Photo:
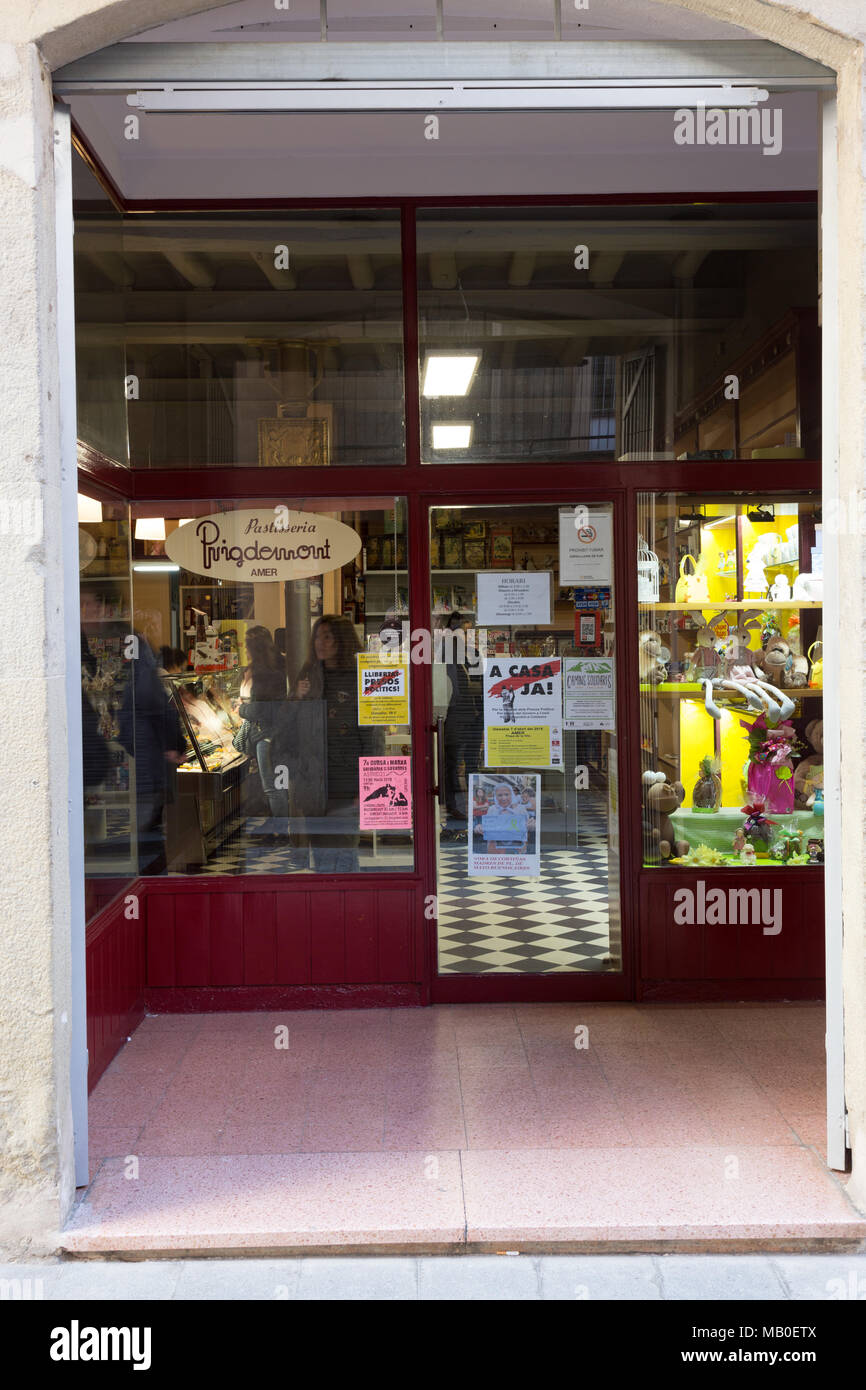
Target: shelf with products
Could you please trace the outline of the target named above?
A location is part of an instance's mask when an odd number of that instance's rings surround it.
[[[774,498],[641,494],[638,527],[659,570],[656,577],[641,571],[642,596],[639,600],[639,666],[644,864],[701,867],[782,867],[823,862],[823,757],[821,632],[822,566],[820,499],[812,493]],[[730,556],[735,557],[736,590],[731,593]]]

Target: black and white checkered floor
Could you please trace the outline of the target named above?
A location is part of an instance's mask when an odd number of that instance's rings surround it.
[[[620,968],[613,956],[607,842],[600,836],[582,840],[577,848],[541,851],[541,875],[537,878],[469,878],[466,871],[467,844],[442,844],[440,851],[439,904],[439,971],[443,974],[604,972]]]
[[[309,850],[290,845],[286,837],[287,823],[284,818],[248,817],[225,835],[220,844],[209,852],[204,864],[174,865],[169,872],[210,876],[223,876],[266,874],[275,875],[313,871]],[[413,847],[405,835],[379,832],[374,841],[370,835],[363,836],[358,851],[358,871],[371,873],[399,870],[411,872],[414,866]],[[298,831],[305,829],[303,822],[298,822]]]

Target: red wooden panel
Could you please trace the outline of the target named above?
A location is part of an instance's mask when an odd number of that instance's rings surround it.
[[[210,979],[210,910],[211,895],[203,893],[183,893],[175,895],[175,962],[176,982],[179,986],[202,984]]]
[[[99,944],[97,943],[92,946],[88,945],[86,951],[87,1033],[90,1069],[94,1067],[94,1059],[101,1054],[103,1042],[103,1009],[101,992]]]
[[[821,954],[823,958],[823,889],[817,912],[814,897],[814,886],[807,884],[788,885],[783,894],[782,930],[779,936],[771,939],[777,947],[777,968],[773,973],[785,977],[798,977],[823,973],[821,965],[815,970],[814,939],[816,935],[822,947]]]
[[[346,983],[345,959],[344,890],[317,892],[313,896],[313,920],[311,936],[311,983]]]
[[[717,887],[724,891],[726,916],[732,916],[731,890],[752,890],[772,896],[757,898],[757,921],[752,922],[752,903],[748,905],[749,920],[735,923],[674,924],[674,895],[681,885],[698,893],[700,874],[684,874],[673,880],[667,873],[661,881],[654,880],[651,871],[644,872],[641,883],[640,968],[642,982],[694,981],[697,998],[702,984],[717,981],[731,998],[739,981],[745,991],[753,981],[759,998],[763,986],[774,996],[789,983],[817,981],[823,977],[823,888],[822,875],[790,877],[784,869],[756,870],[739,873],[705,874],[706,894]],[[765,934],[764,927],[772,924],[777,890],[782,894],[782,931],[777,934]],[[737,901],[737,916],[745,905]]]
[[[706,978],[717,979],[734,979],[740,975],[740,956],[742,948],[742,936],[755,928],[738,925],[707,925],[703,928],[704,934],[704,974]]]
[[[665,929],[667,960],[667,977],[673,979],[703,978],[705,973],[704,962],[705,957],[704,944],[706,928],[704,924],[675,922],[674,915],[679,905],[675,900],[675,894],[682,886],[698,894],[699,875],[684,874],[684,883],[669,884],[665,914],[666,920]]]
[[[392,982],[412,980],[415,976],[412,947],[414,931],[413,910],[419,902],[413,890],[380,890],[378,897],[379,949],[380,980]]]
[[[381,901],[386,895],[380,890],[350,890],[344,894],[345,934],[345,975],[348,982],[369,983],[380,980],[377,920],[377,898]]]
[[[175,969],[175,895],[166,893],[154,893],[146,896],[143,904],[146,921],[147,979],[148,986],[168,987],[177,984]]]
[[[93,1087],[143,1015],[144,980],[143,921],[125,918],[123,900],[119,899],[107,908],[88,926],[86,956],[87,1000],[87,1032],[89,1059],[89,1087]]]
[[[753,923],[751,907],[749,922],[743,925],[740,936],[740,948],[736,959],[737,977],[745,979],[758,978],[780,978],[790,973],[786,966],[786,934],[791,935],[796,931],[795,922],[800,917],[799,898],[802,885],[783,884],[778,878],[785,870],[778,870],[762,873],[758,880],[745,878],[739,879],[731,886],[748,890],[757,889],[759,896],[764,888],[770,892],[766,907],[772,910],[775,890],[782,892],[783,931],[777,935],[765,935],[763,922]],[[760,895],[758,901],[759,917],[762,910],[762,900]]]
[[[276,923],[277,979],[279,983],[288,985],[307,984],[311,981],[311,905],[314,894],[299,892],[283,892],[275,895]]]
[[[276,938],[274,892],[256,892],[244,894],[243,916],[244,983],[248,985],[262,985],[276,983]]]
[[[120,972],[118,959],[123,950],[122,939],[123,930],[122,918],[116,922],[110,936],[105,935],[100,943],[100,960],[103,989],[103,1013],[104,1045],[109,1043],[111,1038],[118,1036],[118,1021],[119,1017],[118,996]]]
[[[210,974],[208,983],[215,986],[243,985],[244,978],[243,893],[213,893],[210,898]]]
[[[639,914],[638,927],[640,974],[644,979],[657,979],[664,972],[665,942],[664,925],[666,897],[666,885],[647,872],[641,875],[639,894]]]
[[[802,970],[803,977],[824,978],[826,965],[825,954],[825,907],[823,873],[810,881],[803,895],[803,918],[801,930],[801,939],[803,943]]]

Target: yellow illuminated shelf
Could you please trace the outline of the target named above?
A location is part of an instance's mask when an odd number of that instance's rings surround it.
[[[655,693],[680,697],[703,698],[703,685],[692,682],[661,682],[657,684],[640,683],[640,693]],[[823,688],[781,688],[784,694],[795,700],[811,697],[823,697]],[[721,677],[714,680],[713,699],[739,698],[738,693],[719,689],[717,684]]]
[[[655,611],[726,611],[765,610],[769,611],[782,610],[791,610],[795,611],[811,609],[816,610],[823,608],[823,602],[786,600],[781,602],[765,598],[752,600],[707,600],[694,603],[670,602],[640,603],[640,608]]]

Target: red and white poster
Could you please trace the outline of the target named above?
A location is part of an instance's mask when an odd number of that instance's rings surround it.
[[[391,757],[363,757],[359,759],[360,807],[360,829],[365,830],[410,830],[412,825],[410,756]]]

